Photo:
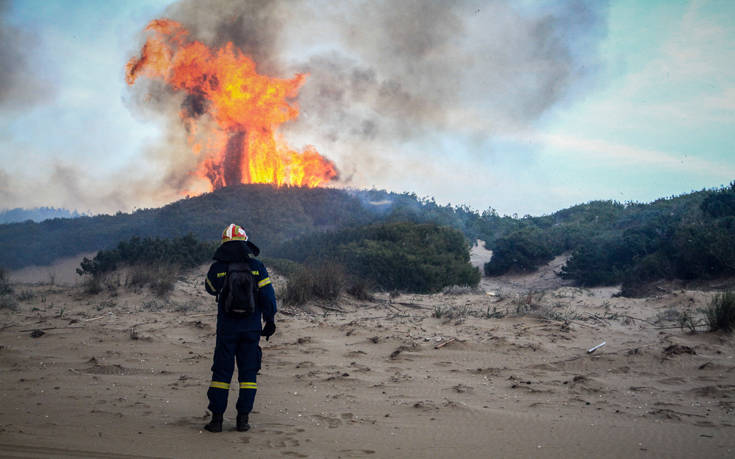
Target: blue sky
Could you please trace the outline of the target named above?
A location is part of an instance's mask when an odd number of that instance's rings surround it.
[[[350,180],[341,186],[384,188],[432,196],[442,203],[467,204],[480,211],[492,206],[502,214],[543,214],[595,198],[640,202],[728,183],[735,178],[735,1],[627,1],[613,1],[603,10],[602,25],[591,46],[569,48],[569,53],[590,53],[592,66],[547,107],[522,120],[504,115],[514,104],[503,105],[503,97],[465,97],[446,112],[438,129],[430,119],[420,133],[399,139],[395,136],[348,142],[332,141],[308,119],[285,132],[298,145],[313,144],[326,156],[332,158]],[[0,104],[0,208],[51,206],[103,213],[160,205],[178,198],[179,192],[161,181],[172,157],[158,153],[160,144],[176,144],[175,129],[168,125],[165,114],[139,110],[132,101],[135,97],[124,81],[124,64],[141,47],[141,32],[149,20],[161,16],[171,1],[33,1],[11,2],[3,14],[3,28],[21,37],[25,64],[14,76],[12,91]],[[323,50],[327,41],[308,43],[298,38],[298,31],[286,31],[279,57],[288,61],[309,46]],[[343,42],[334,48],[366,65],[382,56],[358,44]],[[305,118],[318,121],[320,101],[312,95],[300,101]],[[528,1],[519,6],[518,15],[533,14],[542,17],[545,3]],[[468,34],[486,33],[482,24],[465,28]],[[313,72],[303,89],[307,92],[319,73]],[[314,23],[313,28],[326,31],[331,24]]]

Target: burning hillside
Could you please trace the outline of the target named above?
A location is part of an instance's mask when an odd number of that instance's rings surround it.
[[[213,189],[240,183],[264,183],[314,187],[324,184],[337,177],[337,171],[333,162],[319,154],[313,146],[307,146],[301,151],[293,150],[278,134],[278,127],[285,122],[297,118],[299,111],[295,99],[307,75],[299,74],[290,79],[274,78],[256,73],[256,63],[230,43],[218,49],[210,49],[201,42],[190,40],[188,31],[180,24],[172,20],[160,19],[151,22],[146,29],[148,36],[139,56],[131,59],[127,65],[126,77],[128,84],[133,85],[140,76],[163,81],[172,89],[186,93],[179,115],[188,136],[188,142],[197,159],[198,167],[194,174],[209,180]]]

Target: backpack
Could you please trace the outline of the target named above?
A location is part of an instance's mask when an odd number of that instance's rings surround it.
[[[255,312],[257,293],[257,282],[251,271],[251,266],[247,263],[229,263],[221,294],[223,310],[227,314],[239,317],[246,317],[251,315]]]

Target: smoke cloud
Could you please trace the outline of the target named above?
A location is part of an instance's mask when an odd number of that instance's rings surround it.
[[[342,173],[341,181],[355,185],[371,184],[372,177],[382,174],[391,158],[402,153],[400,147],[454,132],[481,139],[524,128],[538,120],[550,108],[587,88],[597,65],[596,46],[605,33],[606,2],[581,0],[523,7],[520,2],[508,0],[486,1],[469,0],[445,1],[408,0],[397,2],[388,0],[339,2],[290,0],[182,0],[170,6],[164,15],[183,24],[194,38],[210,46],[222,46],[229,41],[255,59],[260,73],[287,78],[299,72],[310,74],[299,95],[300,119],[285,125],[285,133],[297,144],[315,144],[321,153],[335,160]],[[145,93],[147,107],[172,114],[172,120],[180,109],[196,110],[196,101],[184,100],[161,85],[153,83],[135,86],[139,99]],[[183,167],[170,170],[170,181],[185,184],[189,177]],[[167,146],[157,149],[157,156],[182,155]],[[413,152],[403,162],[421,161]]]
[[[4,110],[26,108],[48,97],[52,91],[49,85],[36,75],[27,59],[30,49],[36,45],[37,41],[36,37],[8,23],[6,16],[10,7],[10,0],[0,0],[0,63],[0,108]]]

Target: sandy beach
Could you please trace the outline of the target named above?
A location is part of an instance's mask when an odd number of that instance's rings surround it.
[[[731,336],[715,333],[690,333],[675,322],[679,314],[706,306],[713,292],[671,289],[651,298],[615,298],[616,288],[578,289],[547,276],[548,272],[483,280],[478,290],[429,295],[376,295],[375,301],[357,301],[346,295],[335,303],[280,307],[277,334],[268,342],[262,339],[263,356],[251,432],[236,433],[233,389],[223,434],[214,434],[201,430],[208,417],[206,396],[215,336],[214,301],[201,287],[205,266],[178,279],[171,297],[159,299],[146,289],[136,291],[122,287],[96,295],[86,295],[80,285],[14,284],[18,310],[0,309],[0,457],[408,457],[731,457],[735,452],[735,347]],[[476,247],[473,260],[479,264],[483,256]],[[607,343],[592,353],[587,350],[603,342]],[[276,287],[285,280],[274,275]]]

